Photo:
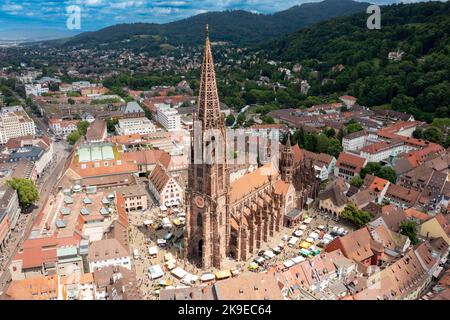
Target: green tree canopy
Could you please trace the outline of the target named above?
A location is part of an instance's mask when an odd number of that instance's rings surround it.
[[[81,136],[85,136],[87,131],[87,129],[89,126],[90,125],[89,122],[85,121],[80,121],[77,125],[78,131]]]
[[[329,138],[335,137],[336,136],[336,132],[334,128],[328,128],[324,130],[325,135]]]
[[[433,126],[431,126],[424,131],[423,134],[424,139],[425,139],[432,142],[439,143],[443,140],[443,135],[442,131],[438,128]]]
[[[419,139],[423,139],[423,129],[419,128],[415,129],[412,135],[414,138]]]
[[[410,220],[405,220],[400,223],[400,233],[408,237],[413,245],[417,244],[419,241],[417,237],[417,226],[415,222]]]
[[[353,177],[350,183],[351,185],[356,187],[359,188],[361,187],[363,183],[363,179],[359,176],[357,175]]]
[[[376,162],[370,162],[361,170],[360,174],[361,178],[365,179],[366,174],[370,174],[374,175],[380,171],[382,167],[380,163]]]
[[[338,158],[343,149],[341,143],[335,138],[330,138],[329,141],[329,145],[328,150],[326,153],[335,157],[336,158]]]
[[[78,130],[77,130],[75,131],[74,131],[67,136],[67,140],[70,145],[74,145],[81,137],[81,136]]]
[[[35,203],[39,198],[39,193],[35,185],[32,181],[28,179],[18,178],[14,178],[7,181],[8,185],[17,191],[20,205],[25,208]]]
[[[341,215],[344,219],[351,221],[356,227],[360,228],[367,224],[367,223],[371,221],[371,218],[369,213],[365,211],[360,210],[356,207],[354,203],[350,202],[351,203],[347,204]]]
[[[350,123],[347,127],[347,133],[349,134],[363,130],[363,128],[361,124],[359,123]]]
[[[226,126],[232,126],[234,124],[235,120],[235,119],[234,115],[230,113],[226,118],[225,122],[226,124]]]
[[[118,123],[118,120],[116,119],[107,119],[106,124],[107,124],[107,128],[108,132],[113,132],[115,131],[115,127]]]
[[[384,166],[378,172],[377,171],[375,175],[383,179],[390,181],[391,183],[395,183],[397,178],[397,177],[396,173],[394,169],[390,167]]]

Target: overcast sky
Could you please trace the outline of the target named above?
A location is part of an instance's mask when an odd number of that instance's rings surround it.
[[[265,14],[272,13],[289,8],[295,5],[308,2],[318,2],[322,0],[55,0],[51,1],[45,0],[0,0],[0,40],[10,39],[59,37],[70,34],[66,27],[67,13],[67,7],[74,5],[79,6],[81,10],[81,29],[77,33],[87,31],[97,30],[103,27],[120,23],[145,22],[164,23],[184,18],[209,11],[218,11],[240,9]],[[405,2],[419,2],[420,0],[370,0],[366,2],[382,4]]]

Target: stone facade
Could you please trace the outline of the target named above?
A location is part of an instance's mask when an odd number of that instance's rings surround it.
[[[225,258],[230,257],[237,260],[246,260],[259,249],[282,227],[286,210],[286,203],[290,207],[297,203],[303,207],[308,197],[313,196],[318,186],[313,167],[306,169],[305,162],[294,167],[293,154],[289,141],[287,148],[283,148],[279,164],[268,163],[230,183],[231,164],[227,164],[227,156],[226,131],[224,123],[224,116],[221,112],[211,49],[207,31],[206,42],[203,61],[197,111],[193,120],[201,123],[201,133],[191,131],[191,158],[186,196],[187,215],[185,233],[185,258],[205,269],[213,267],[220,269]],[[312,179],[314,185],[311,189],[306,187],[305,175]],[[208,151],[217,161],[207,161],[204,156]],[[196,161],[200,153],[201,161]],[[281,168],[281,175],[278,169],[278,164]],[[300,202],[296,202],[298,193]],[[216,139],[220,134],[222,139]]]

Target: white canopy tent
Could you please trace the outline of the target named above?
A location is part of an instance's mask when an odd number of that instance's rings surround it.
[[[215,279],[215,275],[211,273],[204,273],[200,278],[200,279],[202,282],[211,281]]]
[[[284,262],[283,265],[287,268],[288,268],[292,267],[295,263],[291,260],[288,260]]]
[[[179,267],[177,267],[171,271],[172,275],[173,275],[179,279],[181,279],[185,277],[187,273],[185,270]]]
[[[199,277],[195,275],[188,273],[183,277],[183,278],[181,282],[187,285],[190,285],[195,284]]]
[[[159,265],[152,265],[154,266],[150,266],[149,269],[150,276],[152,280],[155,279],[159,278],[165,275],[162,269]]]
[[[157,255],[158,251],[158,250],[157,246],[151,246],[153,247],[149,247],[148,250],[149,254],[152,256],[153,256]]]

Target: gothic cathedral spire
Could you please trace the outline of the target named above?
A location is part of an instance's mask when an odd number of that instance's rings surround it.
[[[280,161],[280,165],[282,180],[288,183],[292,183],[293,177],[294,158],[294,154],[292,148],[290,139],[290,135],[288,132],[288,136],[286,144],[282,151]]]
[[[227,171],[226,152],[226,130],[224,124],[224,117],[221,113],[209,36],[208,26],[206,26],[206,38],[202,68],[197,111],[194,120],[201,123],[201,128],[195,133],[197,127],[194,123],[194,129],[191,133],[191,163],[189,167],[189,173],[187,193],[187,202],[185,236],[185,252],[188,259],[206,269],[212,267],[220,269],[222,262],[226,257],[228,248],[230,229],[228,206],[228,198],[229,176]],[[201,162],[196,162],[196,154],[200,154]],[[206,155],[210,156],[211,161],[207,161]]]
[[[217,129],[223,125],[223,120],[220,111],[220,105],[216,82],[216,78],[209,36],[209,29],[207,24],[205,32],[206,36],[203,61],[202,65],[201,78],[198,100],[197,120],[202,121],[203,129]]]

